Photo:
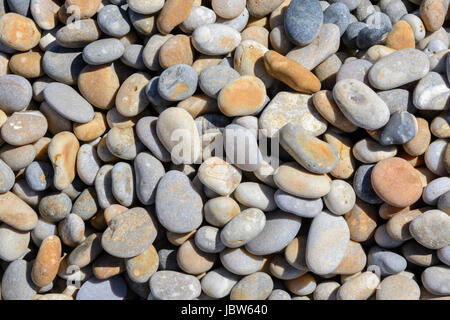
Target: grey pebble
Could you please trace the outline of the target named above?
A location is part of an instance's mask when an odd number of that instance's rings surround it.
[[[125,50],[124,46],[120,40],[113,38],[108,38],[95,41],[87,45],[83,50],[82,56],[85,62],[91,65],[100,65],[109,63],[114,61],[120,58],[123,54]]]
[[[181,233],[189,232],[198,228],[201,224],[203,218],[202,216],[203,202],[201,197],[187,176],[181,172],[172,170],[166,173],[161,179],[157,188],[156,199],[156,212],[160,223],[167,229],[172,232]]]
[[[124,50],[123,54],[120,59],[126,65],[139,70],[146,70],[146,66],[145,66],[143,58],[143,54],[144,46],[137,44],[132,44],[128,46]]]
[[[37,288],[34,284],[31,279],[31,274],[32,264],[24,260],[16,260],[9,264],[3,275],[2,280],[2,300],[33,300],[37,292]]]
[[[39,204],[39,213],[46,219],[52,222],[57,222],[63,219],[70,214],[72,207],[72,201],[66,193],[61,192],[61,193],[46,196],[42,198]]]
[[[157,187],[160,180],[165,174],[165,170],[163,166],[160,161],[153,156],[148,152],[142,152],[137,155],[134,161],[134,168],[136,184],[136,194],[140,202],[146,205],[152,205],[155,201]]]
[[[281,210],[294,214],[301,217],[309,218],[313,218],[321,212],[323,207],[323,203],[321,198],[315,199],[308,199],[304,198],[296,197],[285,192],[279,189],[274,193],[274,198],[277,205]]]
[[[85,123],[91,121],[94,117],[94,111],[92,106],[73,88],[65,84],[54,82],[46,86],[44,90],[44,96],[47,103],[53,110],[63,117],[69,120],[80,123]]]
[[[30,0],[7,0],[8,6],[11,12],[14,12],[26,17],[28,15],[30,6]]]
[[[349,15],[350,13],[346,5],[338,2],[339,3],[334,3],[329,6],[324,10],[323,15],[323,23],[331,23],[336,24],[339,28],[341,37],[346,30],[349,24]]]
[[[424,270],[421,276],[422,282],[425,288],[431,293],[437,295],[450,295],[450,267],[443,265],[436,266],[430,267]]]
[[[101,167],[96,177],[95,182],[95,188],[97,195],[98,203],[101,208],[105,209],[116,202],[112,193],[112,182],[111,173],[113,166],[108,164]]]
[[[418,129],[417,121],[413,115],[406,111],[399,111],[392,114],[386,126],[382,129],[380,133],[379,140],[382,145],[403,144],[409,141],[415,137],[417,133]]]
[[[0,77],[0,109],[7,113],[11,113],[22,110],[28,106],[31,100],[32,96],[32,89],[31,85],[29,81],[23,77],[16,75],[8,74]]]
[[[112,184],[112,191],[113,195],[118,202],[122,205],[126,207],[130,207],[135,199],[135,180],[133,168],[132,169],[131,165],[125,162],[117,162],[114,166],[111,172]]]
[[[77,158],[77,173],[79,177],[85,184],[89,186],[93,185],[98,172],[101,166],[101,162],[96,150],[95,146],[88,144],[83,144],[78,151]]]
[[[42,67],[44,71],[50,78],[68,85],[73,85],[77,83],[78,76],[86,65],[82,57],[82,52],[76,51],[75,50],[58,46],[56,46],[47,49],[42,59]]]
[[[318,0],[292,0],[286,10],[284,16],[284,25],[286,34],[295,45],[304,46],[312,42],[319,32],[324,19],[324,15]]]
[[[79,216],[84,220],[88,220],[94,216],[97,212],[99,210],[97,200],[97,195],[94,188],[86,188],[78,197],[74,202],[73,206],[71,211]]]
[[[221,89],[231,82],[238,79],[240,75],[237,71],[230,67],[221,65],[206,67],[200,74],[199,79],[199,85],[202,91],[207,95],[213,98],[217,99],[218,96]]]
[[[160,95],[158,91],[159,76],[156,76],[151,79],[145,88],[145,92],[148,99],[158,113],[160,113],[166,109],[174,104],[174,102],[163,99]]]
[[[412,94],[408,90],[404,89],[391,89],[393,90],[379,91],[378,90],[377,95],[385,102],[388,107],[391,114],[398,111],[408,111],[409,113],[413,113],[417,111],[412,102]]]
[[[220,238],[223,244],[230,248],[234,248],[239,247],[244,245],[256,237],[263,229],[265,225],[266,219],[265,215],[260,209],[254,208],[251,208],[244,210],[230,221],[225,226],[220,233]]]
[[[381,273],[381,276],[396,274],[400,272],[405,270],[407,266],[407,262],[405,258],[398,254],[394,252],[375,246],[370,249],[368,256],[368,261],[367,259],[368,266],[373,265],[377,265]]]
[[[202,251],[209,253],[216,253],[220,252],[225,249],[225,245],[222,243],[220,235],[221,235],[220,231],[218,228],[210,226],[201,226],[195,234],[195,245]]]
[[[150,287],[151,293],[156,299],[163,300],[192,300],[201,295],[201,286],[200,282],[196,277],[178,272],[172,271],[158,271],[150,278]]]
[[[197,72],[189,65],[182,64],[178,64],[168,68],[162,72],[159,78],[158,83],[158,91],[161,97],[166,100],[171,101],[178,101],[183,100],[193,95],[197,88],[198,78]]]
[[[382,201],[375,192],[372,186],[371,181],[371,173],[373,169],[374,165],[361,165],[355,172],[353,183],[353,187],[356,194],[359,198],[366,202],[370,204],[379,204],[383,203],[383,199]]]
[[[238,248],[228,248],[224,250],[220,253],[220,259],[223,266],[229,271],[235,274],[240,275],[248,275],[256,272],[261,269],[264,263],[264,260],[262,256],[254,255],[250,253],[242,247]]]
[[[158,118],[150,116],[148,117],[144,117],[139,120],[136,125],[136,133],[138,137],[141,141],[151,152],[157,159],[163,162],[169,162],[171,158],[170,154],[165,148],[162,144],[157,135],[156,130],[156,126]]]
[[[47,162],[39,161],[34,161],[26,168],[25,175],[28,184],[33,190],[38,191],[42,191],[47,189],[52,186],[53,178],[53,169],[52,165]]]
[[[100,280],[94,277],[91,278],[85,282],[83,284],[77,293],[76,300],[125,300],[127,293],[127,286],[125,280],[119,275],[118,275],[105,280]]]
[[[119,7],[115,5],[106,5],[98,12],[97,19],[98,24],[101,30],[106,34],[113,37],[120,37],[125,35],[129,33],[131,29],[126,11]]]
[[[286,247],[293,239],[297,234],[301,225],[301,218],[297,216],[279,210],[271,213],[266,219],[266,223],[263,230],[256,237],[246,244],[245,248],[251,253],[258,255],[265,255],[274,253],[279,251]]]

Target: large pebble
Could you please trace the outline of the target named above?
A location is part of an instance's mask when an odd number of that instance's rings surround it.
[[[448,231],[450,227],[450,217],[445,213],[439,210],[435,209],[427,211],[413,220],[409,226],[409,231],[415,240],[424,246],[430,249],[440,249],[450,244],[450,235]]]
[[[196,277],[178,272],[172,271],[158,271],[150,278],[150,289],[153,296],[158,299],[163,300],[192,300],[198,297],[201,293],[201,286],[200,282]]]
[[[287,8],[285,12],[284,25],[286,33],[290,39],[295,45],[304,46],[312,42],[319,33],[324,17],[319,1],[315,0],[293,0]]]
[[[32,90],[30,82],[26,79],[20,76],[16,75],[5,75],[0,77],[0,106],[2,110],[7,113],[12,113],[16,111],[20,111],[26,108],[30,102],[32,97]],[[21,93],[18,96],[17,93]]]
[[[207,55],[220,55],[230,53],[238,46],[241,41],[241,37],[240,33],[231,27],[223,24],[214,23],[214,24],[203,25],[195,29],[192,35],[192,45],[200,52]]]

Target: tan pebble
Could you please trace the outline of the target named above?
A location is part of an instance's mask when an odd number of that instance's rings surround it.
[[[346,250],[344,257],[336,269],[331,273],[336,274],[343,274],[347,275],[356,273],[361,271],[366,267],[367,258],[363,248],[359,242],[350,241]]]
[[[409,154],[413,156],[416,156],[424,154],[428,147],[430,143],[431,139],[431,134],[428,123],[425,119],[421,118],[416,118],[418,127],[417,135],[411,140],[404,144],[403,145],[404,150]]]
[[[37,300],[73,300],[75,299],[71,296],[64,294],[51,293],[49,294],[45,294],[40,296]]]
[[[74,8],[78,7],[77,14],[79,13],[81,19],[83,19],[90,18],[96,14],[100,6],[101,2],[101,0],[66,0],[65,3],[65,8],[69,10],[71,6],[77,6]]]
[[[61,132],[54,136],[48,147],[48,155],[54,169],[54,186],[59,190],[64,189],[70,185],[75,177],[76,169],[75,171],[76,163],[76,159],[79,147],[79,143],[78,140],[74,134],[70,132]]]
[[[315,290],[316,286],[316,281],[314,277],[311,273],[307,273],[295,279],[283,281],[285,284],[287,289],[294,294],[303,296],[306,295],[310,294]]]
[[[222,196],[221,197],[213,198],[207,201],[204,206],[204,210],[205,220],[209,223],[214,226],[221,227],[228,223],[231,219],[240,213],[240,207],[234,199],[228,197]]]
[[[160,33],[165,34],[169,34],[173,29],[184,21],[189,15],[191,11],[193,4],[194,0],[167,0],[159,14],[157,21],[157,26]]]
[[[158,253],[153,245],[150,245],[144,252],[137,256],[129,259],[125,259],[125,264],[127,273],[131,280],[139,283],[143,283],[147,282],[154,273],[158,270],[159,264],[159,258]]]
[[[288,162],[280,166],[275,172],[274,177],[274,181],[279,188],[288,193],[296,196],[311,199],[315,199],[323,196],[329,193],[331,186],[331,180],[326,174],[315,174],[307,171],[294,162]]]
[[[54,235],[44,239],[40,246],[36,259],[33,264],[31,276],[34,283],[39,287],[44,287],[50,284],[55,278],[58,272],[61,256],[61,242],[58,236]]]
[[[423,0],[420,5],[420,16],[425,26],[428,31],[432,32],[436,31],[441,28],[444,23],[448,4],[445,6],[444,1],[440,0]]]
[[[33,145],[13,146],[6,144],[0,149],[0,158],[14,171],[19,171],[25,168],[35,159],[36,153],[35,149],[34,149]]]
[[[374,206],[366,203],[359,199],[357,199],[355,204],[353,208],[344,216],[346,220],[350,230],[350,236],[351,240],[358,242],[363,242],[369,239],[374,235],[377,224],[377,216],[378,218],[377,208]]]
[[[108,279],[125,271],[125,266],[124,259],[120,258],[104,253],[93,262],[92,267],[93,273],[96,278],[101,280]]]
[[[286,260],[289,264],[295,268],[302,270],[308,270],[306,263],[306,249],[307,237],[304,235],[299,235],[290,242],[285,249],[284,254]]]
[[[356,169],[356,161],[354,157],[352,152],[352,148],[353,144],[350,138],[339,134],[329,129],[323,136],[324,141],[328,143],[332,146],[338,151],[339,157],[339,161],[337,167],[330,172],[333,177],[340,179],[348,179],[352,177]]]
[[[160,49],[159,54],[159,62],[162,68],[165,69],[177,64],[183,64],[192,65],[194,57],[194,51],[191,42],[190,37],[180,34],[172,37],[165,42]]]
[[[104,215],[104,219],[107,225],[109,225],[112,219],[116,216],[128,210],[128,208],[123,206],[119,204],[112,204],[112,205],[105,209],[103,213]]]
[[[48,147],[51,141],[51,138],[47,137],[43,137],[36,141],[33,145],[33,146],[36,152],[36,155],[35,160],[38,161],[43,161],[48,160]]]
[[[220,55],[219,57],[213,56],[204,55],[202,54],[203,55],[198,56],[196,60],[193,62],[192,66],[197,73],[198,75],[206,68],[210,66],[218,65],[223,59]]]
[[[410,207],[400,208],[392,206],[386,203],[383,203],[379,208],[379,216],[383,219],[387,220],[398,214],[402,213],[403,212],[408,212],[410,211]]]
[[[123,116],[118,112],[116,108],[113,108],[108,111],[106,115],[106,119],[107,123],[110,128],[117,127],[123,128],[128,127],[134,127],[139,119],[140,119],[141,114],[137,115],[133,117],[127,117]]]
[[[342,65],[341,59],[335,53],[322,62],[316,67],[314,68],[313,72],[322,84],[322,88],[329,88],[331,89],[336,82],[336,77]]]
[[[1,127],[1,136],[4,141],[11,145],[19,146],[36,142],[38,140],[44,136],[47,131],[47,121],[44,115],[38,111],[25,111],[13,113]]]
[[[268,48],[269,44],[269,32],[266,28],[259,26],[250,26],[242,31],[241,35],[242,39],[242,41],[247,40],[252,40],[257,42]]]
[[[201,251],[196,247],[193,239],[191,238],[181,245],[177,252],[177,260],[178,264],[182,270],[189,274],[198,275],[211,269],[213,266],[216,259],[216,254],[206,253]]]
[[[380,282],[380,280],[376,274],[368,271],[357,276],[347,280],[343,284],[338,291],[337,296],[339,300],[365,300],[369,299],[376,290],[377,287]]]
[[[328,90],[322,90],[317,92],[313,96],[313,102],[315,107],[320,114],[329,122],[341,130],[345,132],[352,132],[356,131],[358,127],[349,121],[342,113],[335,102],[333,98],[332,92]]]
[[[166,231],[166,236],[169,242],[174,245],[176,246],[180,246],[195,235],[196,231],[197,230],[193,230],[193,231],[185,233],[175,233],[170,231]]]
[[[430,128],[433,135],[439,138],[449,138],[450,136],[450,112],[446,111],[435,117],[431,123]]]
[[[264,83],[258,78],[254,76],[244,76],[226,85],[220,92],[218,99],[219,108],[222,113],[230,117],[237,116],[251,115],[257,113],[264,104],[266,96],[266,89]]]
[[[106,131],[107,127],[106,118],[104,114],[100,112],[94,112],[94,119],[86,123],[80,124],[82,123],[74,123],[73,127],[73,131],[77,138],[81,141],[91,141],[99,137]]]
[[[218,105],[216,100],[203,94],[197,94],[179,102],[177,105],[178,108],[182,108],[186,110],[194,119],[205,114],[214,113],[219,113]]]
[[[41,52],[35,51],[30,51],[28,52],[16,54],[12,56],[9,63],[9,67],[12,73],[19,75],[26,78],[36,78],[45,74],[41,66],[41,61],[43,56]]]
[[[122,84],[117,94],[116,99],[116,107],[118,112],[122,115],[126,117],[131,117],[135,116],[140,113],[148,106],[149,102],[147,97],[145,93],[145,88],[150,81],[150,77],[147,73],[139,72],[132,75],[125,80]]]
[[[367,50],[365,55],[370,62],[374,63],[380,59],[398,50],[382,45],[374,45]]]
[[[107,110],[113,107],[115,102],[115,98],[120,86],[119,79],[114,69],[111,65],[93,66],[89,65],[83,68],[78,78],[78,88],[85,99],[93,105],[98,108]]]
[[[321,86],[319,79],[307,69],[297,62],[291,59],[285,57],[275,51],[271,50],[264,54],[264,62],[267,72],[275,78],[283,82],[296,91],[310,94],[319,91]]]
[[[41,35],[40,31],[38,29],[33,20],[18,14],[14,13],[8,13],[0,18],[0,39],[4,44],[13,49],[20,51],[26,51],[31,49],[38,45]]]
[[[10,59],[5,53],[1,53],[0,51],[0,77],[2,76],[10,73],[9,64]]]
[[[408,211],[404,210],[396,214],[390,218],[386,225],[386,230],[389,235],[393,238],[400,241],[404,241],[412,239],[409,229],[410,222],[423,213],[428,210],[433,209],[429,207],[426,207],[418,209]]]
[[[412,279],[399,274],[391,275],[383,279],[379,285],[376,292],[376,300],[419,300],[421,292],[420,288],[416,281]]]
[[[235,51],[234,56],[234,68],[240,75],[244,76],[249,75],[258,77],[263,82],[267,89],[273,84],[274,78],[268,74],[264,65],[264,59],[263,61],[264,54],[269,50],[265,46],[253,40],[245,40],[247,41],[242,41]]]
[[[415,48],[415,40],[414,33],[410,25],[405,21],[401,20],[395,23],[387,37],[386,44],[389,47],[398,50],[409,48]]]
[[[38,221],[38,217],[35,211],[26,203],[13,193],[9,191],[0,195],[0,221],[1,221],[16,229],[20,231],[27,231],[32,230],[36,226]]]
[[[377,163],[373,169],[371,175],[372,186],[377,195],[386,202],[391,205],[398,207],[406,207],[416,202],[421,197],[422,191],[422,187],[420,179],[413,167],[404,159],[398,157],[388,158]]]

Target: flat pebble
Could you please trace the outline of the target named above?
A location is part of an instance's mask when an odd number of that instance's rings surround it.
[[[274,195],[274,199],[278,207],[282,210],[286,212],[292,213],[301,217],[312,218],[319,214],[322,210],[323,206],[323,202],[320,198],[316,199],[308,199],[296,197],[285,192],[278,188]]]
[[[158,299],[163,300],[192,300],[198,297],[201,292],[201,286],[200,282],[196,277],[173,271],[159,271],[154,274],[150,280],[150,289],[153,296]]]
[[[76,296],[76,300],[124,300],[127,294],[127,286],[125,280],[119,276],[117,276],[104,280],[100,280],[94,277],[91,278],[84,283],[78,291]]]

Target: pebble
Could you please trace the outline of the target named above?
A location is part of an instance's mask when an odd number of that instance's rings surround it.
[[[135,199],[135,191],[134,187],[135,185],[135,181],[134,173],[132,167],[128,163],[122,162],[117,162],[114,166],[111,172],[112,192],[115,199],[122,205],[127,207],[131,206]]]
[[[297,278],[291,280],[285,281],[285,284],[288,290],[295,295],[304,296],[308,295],[314,292],[317,286],[316,280],[315,280],[314,276],[310,273],[305,273],[305,274]]]
[[[297,162],[310,172],[320,174],[328,173],[337,167],[339,156],[337,151],[334,147],[323,141],[310,135],[302,129],[299,125],[288,123],[280,129],[280,144]]]
[[[424,158],[426,166],[431,172],[437,175],[442,176],[446,175],[445,163],[443,157],[448,144],[446,140],[442,139],[437,139],[430,144],[424,155]]]
[[[71,85],[76,84],[79,75],[86,64],[82,57],[82,52],[78,52],[73,49],[64,48],[59,46],[52,46],[47,49],[42,59],[42,67],[45,73],[51,78],[64,84]]]
[[[336,300],[337,291],[341,285],[337,282],[332,281],[329,281],[318,284],[313,294],[314,300]]]
[[[314,0],[293,0],[286,9],[284,19],[284,26],[286,33],[291,41],[296,45],[303,46],[310,44],[319,33],[324,17],[321,7],[318,1]]]
[[[402,254],[406,259],[407,261],[416,265],[424,267],[428,267],[437,264],[439,260],[436,254],[436,251],[426,248],[419,244],[414,240],[412,240],[407,242],[402,246],[401,250]]]
[[[155,202],[156,192],[158,183],[165,173],[165,170],[161,162],[149,153],[147,152],[142,152],[137,155],[134,161],[134,169],[136,184],[136,193],[137,197],[142,203],[146,205],[150,205]]]
[[[421,279],[424,286],[430,293],[437,295],[449,295],[450,293],[449,281],[450,277],[450,267],[443,265],[436,266],[430,267],[424,270],[421,276]]]
[[[374,235],[377,224],[378,213],[376,208],[365,202],[357,198],[355,205],[349,212],[345,214],[345,218],[349,227],[351,240],[358,242],[363,242],[369,239]]]
[[[32,144],[18,147],[8,145],[4,145],[0,150],[0,159],[4,161],[13,171],[18,171],[23,169],[27,167],[34,159],[36,155],[36,151]]]
[[[421,197],[422,187],[419,176],[410,164],[402,158],[395,157],[379,161],[373,168],[371,175],[371,182],[373,189],[379,197],[389,204],[396,207],[406,207],[416,202]]]
[[[201,225],[202,219],[202,210],[203,204],[202,199],[195,188],[193,186],[191,181],[181,172],[172,170],[166,173],[161,179],[157,188],[156,199],[156,211],[159,221],[164,227],[170,231],[180,233],[189,232],[196,229]]]
[[[31,271],[32,265],[31,263],[21,259],[17,259],[9,264],[3,275],[2,280],[2,284],[1,288],[2,292],[2,300],[33,300],[36,294],[38,288],[34,284],[31,280]]]
[[[108,38],[95,41],[87,45],[83,50],[82,56],[85,62],[91,65],[100,65],[109,63],[114,61],[118,59],[123,55],[125,48],[123,44],[118,39],[112,38]]]
[[[249,76],[247,75],[255,76],[262,80],[266,87],[267,88],[271,87],[274,81],[271,75],[268,74],[268,71],[263,60],[264,55],[268,52],[267,47],[260,43],[254,40],[248,40],[243,39],[240,45],[236,48],[234,56],[233,65],[234,69],[242,76]]]
[[[439,210],[436,209],[427,211],[413,220],[409,225],[409,230],[413,238],[419,243],[429,249],[440,249],[449,245],[450,241],[448,233],[448,230],[450,222],[450,217],[445,213]]]
[[[315,75],[296,61],[285,57],[275,51],[271,50],[264,53],[264,64],[267,71],[271,76],[283,82],[296,91],[307,94],[316,92],[320,90],[320,82]]]
[[[340,32],[341,37],[346,30],[348,26],[350,21],[350,16],[349,18],[350,13],[347,7],[344,3],[340,2],[336,2],[328,6],[323,12],[323,22],[324,24],[328,23],[332,23],[338,25]]]
[[[450,119],[450,113],[448,112],[444,112],[435,118],[434,118],[430,125],[430,129],[433,135],[439,138],[446,138],[450,137],[450,127],[448,123],[449,123]]]
[[[414,280],[404,276],[400,274],[389,276],[383,279],[379,285],[376,291],[376,300],[419,300],[420,296],[420,288]]]
[[[231,291],[234,286],[239,280],[239,276],[236,275],[228,271],[222,267],[209,271],[201,280],[201,287],[203,292],[212,298],[219,299],[223,298],[229,295]]]
[[[340,42],[340,32],[338,27],[333,24],[323,24],[318,35],[309,45],[296,47],[289,52],[286,56],[288,58],[296,61],[309,70],[313,69],[330,56],[338,51]]]
[[[282,164],[275,172],[274,177],[274,182],[280,189],[289,194],[299,197],[310,199],[317,199],[329,193],[331,186],[331,182],[328,176],[311,173],[302,168],[298,164],[291,162]]]
[[[208,55],[223,55],[231,52],[238,46],[241,41],[241,36],[239,32],[230,26],[217,23],[203,25],[195,29],[192,35],[192,43],[195,49],[201,53]]]
[[[66,245],[70,247],[75,247],[81,243],[85,238],[85,225],[81,217],[75,214],[70,214],[58,224],[58,233],[61,237],[61,241]]]
[[[36,46],[39,42],[41,34],[34,21],[26,17],[16,13],[7,13],[1,17],[0,22],[0,41],[7,46],[12,49],[20,51],[27,51],[31,49]]]
[[[79,177],[85,184],[90,186],[94,185],[96,176],[101,166],[101,162],[97,154],[95,147],[89,144],[83,144],[78,151],[77,158],[77,173]]]
[[[256,273],[246,276],[240,280],[232,289],[230,295],[230,300],[265,300],[269,296],[273,289],[273,282],[271,278],[268,274],[261,272],[256,272]]]
[[[240,76],[238,72],[232,68],[227,66],[219,65],[214,66],[210,66],[206,68],[200,73],[199,78],[199,86],[203,92],[207,95],[212,98],[217,98],[221,90],[228,84],[233,81],[237,80]]]
[[[71,200],[67,194],[61,192],[51,195],[46,196],[42,198],[39,204],[39,213],[46,219],[52,222],[57,222],[63,219],[70,214],[72,206]]]
[[[345,79],[338,82],[333,89],[333,96],[338,106],[348,120],[357,126],[370,130],[376,130],[382,127],[388,123],[390,113],[388,107],[381,98],[379,98],[371,88],[360,81],[353,79]]]
[[[449,189],[450,191],[450,178],[446,177],[441,177],[431,181],[424,189],[423,191],[422,198],[424,202],[430,205],[436,205],[441,195],[445,194]]]
[[[180,268],[188,274],[199,275],[211,269],[214,264],[216,258],[215,254],[203,252],[195,246],[195,240],[191,238],[184,242],[180,247],[177,252],[177,262]]]
[[[215,23],[217,17],[216,12],[204,6],[193,6],[189,15],[181,24],[180,27],[185,33],[192,33],[196,29],[201,26]],[[243,11],[241,10],[238,15]]]
[[[222,196],[220,197],[214,198],[207,201],[204,206],[204,216],[206,221],[212,225],[217,227],[221,227],[228,223],[231,219],[240,213],[240,208],[236,201],[229,197]]]
[[[271,213],[266,219],[265,225],[262,231],[245,245],[246,250],[255,255],[265,255],[277,252],[285,248],[296,235],[300,228],[301,224],[301,218],[297,216],[277,210]]]
[[[265,211],[271,211],[277,208],[277,206],[274,200],[274,190],[267,186],[262,184],[251,182],[246,182],[239,184],[234,193],[234,198],[241,204],[247,207],[256,208]]]
[[[235,217],[229,222],[225,226],[220,233],[220,239],[224,245],[230,248],[234,248],[239,247],[244,245],[253,239],[263,230],[266,220],[264,213],[260,210],[256,208],[251,208],[243,211]]]
[[[202,163],[198,170],[198,177],[201,182],[206,186],[218,194],[224,196],[231,194],[238,186],[242,178],[242,174],[240,170],[231,165],[225,161],[217,157],[211,157]]]
[[[145,251],[154,240],[157,232],[154,224],[147,211],[142,208],[135,208],[124,212],[113,218],[107,229],[104,231],[101,242],[104,249],[110,254],[116,257],[125,258],[135,257]]]
[[[438,250],[437,251],[437,255],[440,261],[441,261],[447,265],[449,265],[450,263],[450,246],[447,246]]]
[[[286,212],[294,214],[301,217],[309,218],[313,218],[321,212],[323,208],[323,203],[320,198],[316,199],[308,199],[296,197],[285,192],[278,188],[274,195],[274,199],[278,207],[282,210]]]
[[[202,226],[195,234],[195,244],[201,251],[209,253],[216,253],[220,252],[225,249],[225,246],[222,242],[220,236],[219,229],[214,227],[208,226]]]
[[[376,230],[374,236],[375,242],[381,247],[389,249],[400,247],[404,242],[405,241],[399,240],[397,240],[390,236],[388,232],[387,231],[387,226],[388,225],[384,224],[376,228]]]
[[[105,280],[101,280],[94,277],[91,278],[84,283],[83,284],[77,293],[76,300],[124,300],[127,294],[128,289],[125,281],[122,277],[118,276],[113,277]]]
[[[1,180],[0,187],[0,191],[3,193],[9,191],[13,186],[15,181],[15,177],[14,173],[8,165],[2,160],[0,160],[0,182]]]
[[[35,191],[42,191],[47,189],[52,186],[53,180],[53,169],[51,165],[47,162],[42,162],[34,161],[26,168],[25,175],[28,185]]]
[[[136,155],[143,149],[143,146],[138,139],[132,127],[113,127],[108,133],[106,137],[106,146],[109,152],[114,156],[121,159],[126,160],[131,160],[135,159]]]
[[[3,111],[7,113],[11,113],[25,109],[29,104],[31,100],[32,96],[32,90],[30,82],[26,79],[20,76],[16,75],[4,75],[0,77],[0,106]],[[19,92],[21,93],[17,98],[13,93]]]
[[[127,273],[131,280],[138,283],[147,283],[151,276],[157,271],[159,264],[159,257],[157,252],[154,246],[150,245],[146,250],[137,256],[132,258],[125,259],[125,262],[124,262]]]
[[[56,34],[56,40],[58,43],[60,45],[67,48],[80,48],[84,47],[88,44],[99,39],[101,32],[96,23],[94,19],[87,19],[83,20],[79,20],[63,27],[58,30]]]
[[[376,163],[385,159],[393,157],[397,154],[397,146],[385,146],[380,144],[374,140],[369,138],[365,138],[355,143],[352,149],[352,152],[355,158],[360,161],[367,164]]]
[[[50,284],[55,278],[58,272],[61,254],[61,242],[57,236],[50,236],[45,239],[41,244],[35,261],[34,262],[31,273],[31,277],[35,285],[39,287],[44,287]]]
[[[79,143],[75,135],[67,131],[63,131],[54,136],[49,144],[48,150],[48,154],[54,170],[54,175],[53,184],[58,190],[62,190],[68,187],[75,177],[75,171],[76,159],[79,147]]]
[[[169,34],[175,27],[183,22],[189,15],[193,6],[194,0],[189,0],[185,1],[181,0],[167,0],[158,16],[157,22],[157,26],[159,31],[163,34]]]
[[[422,78],[429,72],[429,61],[427,56],[422,52],[416,49],[403,49],[395,52],[377,61],[369,71],[368,76],[371,85],[380,90],[387,90],[399,87]]]
[[[4,261],[10,262],[15,260],[19,258],[24,254],[28,247],[30,239],[30,232],[26,231],[18,231],[3,222],[0,226],[0,238],[1,242],[0,251],[0,258]]]
[[[369,251],[367,263],[370,266],[374,265],[378,267],[380,272],[381,272],[381,276],[396,274],[405,270],[407,266],[407,262],[405,258],[398,254],[388,250],[386,250],[375,246]]]
[[[333,214],[338,215],[343,215],[350,211],[354,207],[356,200],[356,195],[351,185],[345,181],[336,179],[331,182],[331,188],[329,193],[323,197],[324,202],[327,207]]]
[[[173,271],[158,271],[150,278],[150,287],[151,293],[156,299],[165,300],[192,300],[198,297],[201,293],[201,286],[200,282],[196,277]]]
[[[309,95],[284,91],[283,91],[276,94],[276,95],[264,109],[259,117],[259,125],[261,129],[263,129],[266,136],[271,138],[277,135],[282,127],[288,123],[297,124],[313,136],[318,136],[325,132],[327,128],[327,123],[322,117],[313,103],[316,99],[317,93],[312,97]]]
[[[380,280],[377,275],[370,271],[366,271],[357,276],[346,281],[341,286],[338,290],[337,295],[337,300],[365,300],[369,299],[376,290],[380,282]]]
[[[375,165],[371,165],[361,165],[356,171],[353,180],[353,187],[356,195],[364,201],[370,204],[380,204],[384,201],[377,195],[372,185],[372,172]]]
[[[129,20],[125,11],[119,7],[115,5],[110,4],[103,7],[98,13],[97,21],[98,25],[102,32],[112,37],[120,37],[124,36],[129,33],[131,29],[130,27]]]
[[[170,101],[179,101],[187,98],[193,95],[197,87],[198,80],[198,76],[194,69],[188,65],[183,64],[179,64],[171,67],[165,70],[161,75],[158,82],[158,92],[163,99]]]

